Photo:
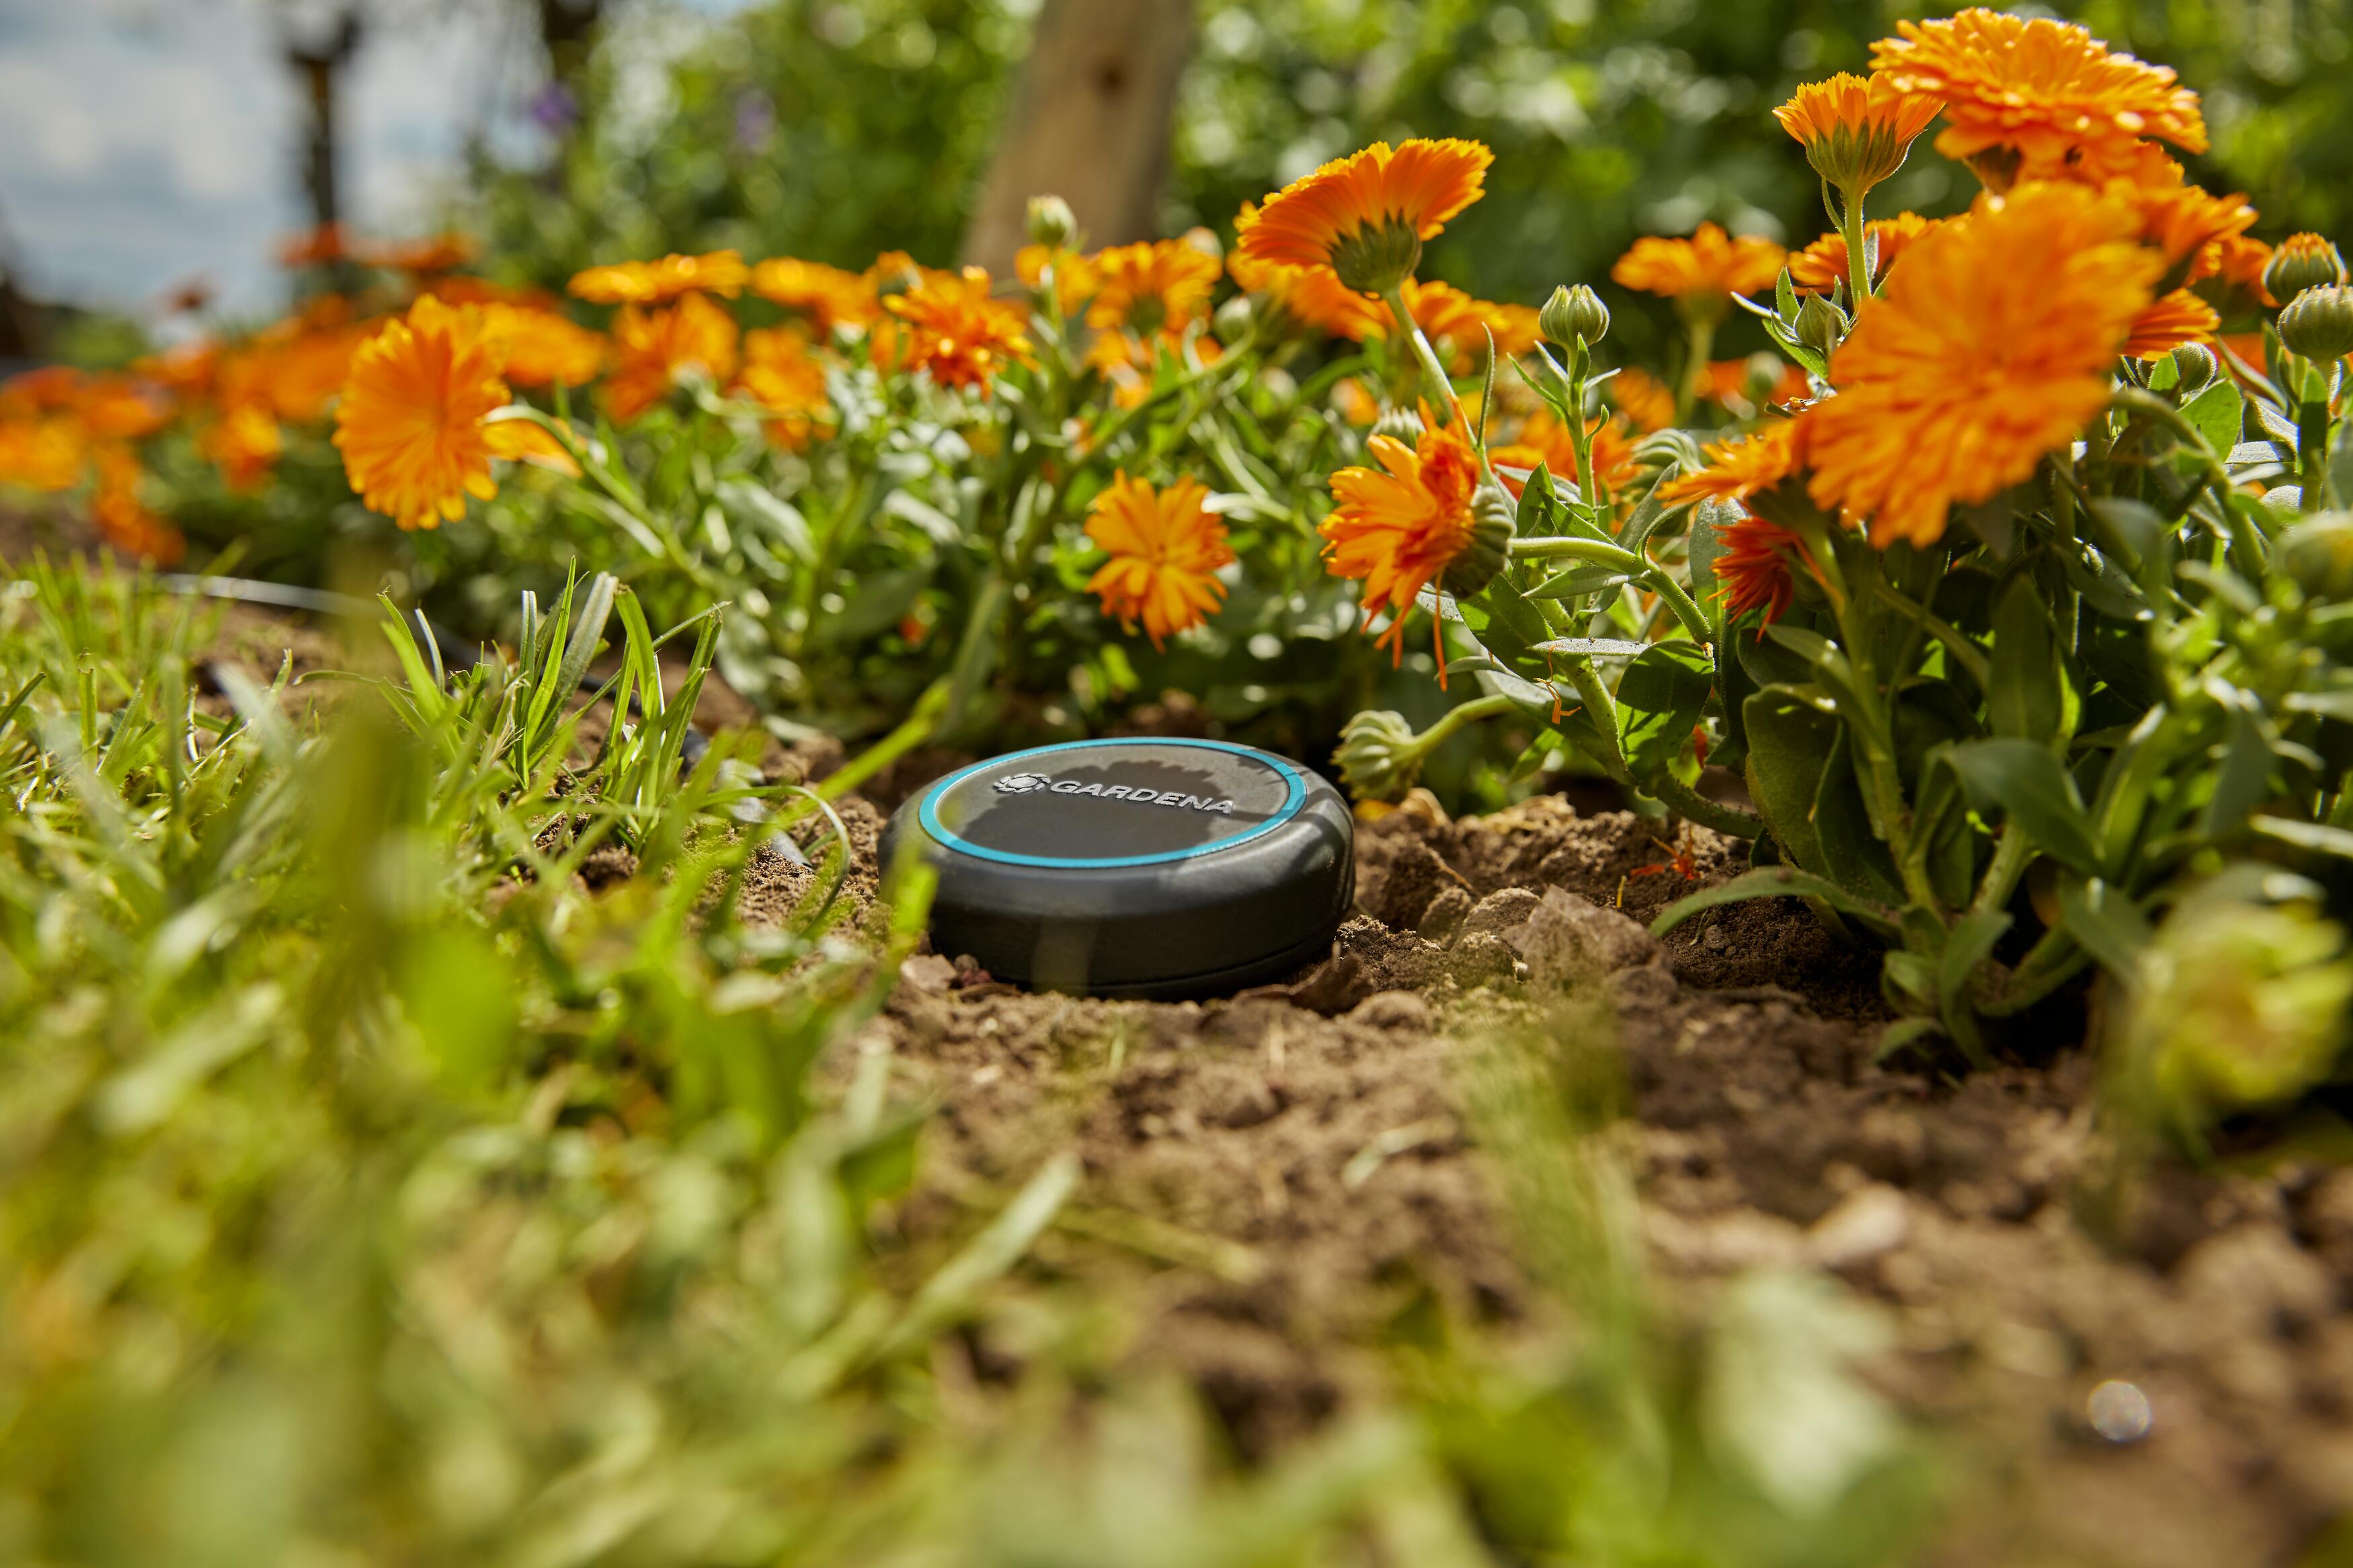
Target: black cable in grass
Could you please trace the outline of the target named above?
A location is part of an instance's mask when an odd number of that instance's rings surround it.
[[[210,574],[166,574],[152,579],[166,592],[327,616],[363,617],[374,616],[380,607],[375,602],[350,595],[248,578]],[[480,643],[470,645],[448,629],[434,623],[419,609],[412,609],[406,616],[436,650],[444,668],[472,668],[480,659]],[[692,772],[708,753],[709,738],[690,723],[681,742],[681,772]],[[600,693],[607,682],[594,676],[582,675],[576,689],[593,694]],[[629,700],[628,718],[642,722],[646,715],[634,693]]]

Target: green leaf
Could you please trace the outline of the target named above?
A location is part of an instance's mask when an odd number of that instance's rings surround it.
[[[2200,815],[2199,831],[2207,839],[2217,839],[2235,831],[2270,795],[2273,753],[2253,694],[2232,690],[2226,739],[2221,764],[2214,776],[2213,792]],[[2211,683],[2211,689],[2227,689],[2220,680]]]
[[[2353,830],[2327,825],[2266,816],[2255,816],[2249,820],[2248,826],[2256,834],[2294,847],[2353,861]]]
[[[2181,406],[2181,414],[2198,430],[2209,447],[2217,455],[2230,452],[2238,443],[2243,422],[2244,401],[2237,386],[2227,377],[2220,377]]]
[[[2041,745],[2022,739],[1998,738],[1958,744],[1943,752],[1980,814],[1998,809],[2007,816],[2011,830],[2023,830],[2037,847],[2089,876],[2101,870],[2090,821],[2073,782],[2056,758]]]
[[[2049,742],[2060,738],[2063,694],[2056,639],[2039,587],[2031,574],[2021,573],[2000,595],[1995,605],[1991,690],[1987,694],[1988,720],[1995,734]]]
[[[2059,893],[2064,930],[2081,947],[2119,980],[2130,981],[2137,973],[2138,954],[2153,940],[2154,932],[2146,917],[2128,896],[2102,880],[2064,877],[2060,879]]]
[[[1939,1009],[1947,1031],[1975,1066],[1986,1065],[1985,1054],[1974,1014],[1967,1001],[1970,982],[2014,920],[2006,910],[1987,908],[1968,913],[1951,929],[1939,959],[1937,987]]]
[[[1621,587],[1632,580],[1628,574],[1612,567],[1597,565],[1577,565],[1548,578],[1526,594],[1528,598],[1554,600],[1578,598]]]
[[[1628,640],[1588,637],[1547,638],[1529,645],[1531,652],[1569,657],[1594,658],[1635,658],[1648,650],[1652,645]]]
[[[1747,699],[1741,709],[1748,752],[1746,774],[1751,795],[1785,851],[1800,866],[1818,872],[1826,866],[1812,814],[1829,756],[1842,730],[1838,721],[1793,688],[1770,684]]]
[[[1627,667],[1616,694],[1621,748],[1637,777],[1650,777],[1667,772],[1695,727],[1714,685],[1714,666],[1705,649],[1686,640],[1651,645]]]
[[[1810,815],[1822,866],[1832,879],[1859,895],[1883,905],[1900,905],[1904,900],[1900,875],[1885,846],[1873,833],[1852,760],[1851,734],[1841,726],[1825,762]]]
[[[1893,911],[1852,894],[1823,878],[1788,867],[1767,867],[1750,870],[1725,883],[1693,893],[1669,906],[1651,922],[1651,933],[1662,936],[1694,915],[1721,905],[1762,898],[1798,897],[1820,901],[1841,913],[1860,920],[1883,936],[1892,936],[1899,930]]]

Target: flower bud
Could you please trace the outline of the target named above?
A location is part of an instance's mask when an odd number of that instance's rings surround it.
[[[1401,442],[1409,447],[1417,447],[1423,428],[1419,415],[1413,409],[1384,403],[1369,434],[1373,436],[1385,436]]]
[[[1448,564],[1440,579],[1441,587],[1458,598],[1473,596],[1485,589],[1502,571],[1507,558],[1510,542],[1516,531],[1517,503],[1500,485],[1491,482],[1481,485],[1472,504],[1472,527],[1468,542]]]
[[[2127,1063],[2152,1109],[2194,1136],[2202,1126],[2232,1111],[2287,1101],[2328,1078],[2347,1042],[2346,1009],[2353,1001],[2353,963],[2346,960],[2344,930],[2307,907],[2215,899],[2190,901],[2168,920],[2144,957],[2127,1030]]]
[[[2310,598],[2333,601],[2353,598],[2353,514],[2335,511],[2316,513],[2297,522],[2280,536],[2274,548],[2273,564]]]
[[[1795,331],[1799,341],[1827,357],[1840,345],[1851,324],[1849,315],[1823,293],[1807,295],[1796,317]]]
[[[2284,305],[2307,289],[2337,285],[2347,281],[2347,270],[2337,249],[2318,234],[2304,233],[2290,237],[2276,248],[2263,271],[2263,286],[2274,300]]]
[[[2291,351],[2307,359],[2327,363],[2353,352],[2353,289],[2340,284],[2306,289],[2284,309],[2277,322],[2281,339]]]
[[[1250,331],[1254,318],[1253,298],[1245,292],[1235,296],[1218,307],[1213,318],[1214,330],[1220,341],[1229,346],[1240,341]]]
[[[1607,335],[1611,319],[1606,305],[1590,287],[1581,284],[1572,288],[1557,286],[1539,312],[1539,330],[1545,340],[1565,350],[1573,350],[1580,344],[1589,347]]]
[[[2214,353],[2204,344],[2192,342],[2182,345],[2174,350],[2171,356],[2179,380],[2179,392],[2185,396],[2193,395],[2210,384],[2220,370]]]
[[[1393,801],[1402,796],[1417,780],[1427,751],[1409,723],[1398,713],[1388,710],[1367,710],[1357,713],[1345,723],[1334,759],[1345,784],[1356,800]]]
[[[1031,242],[1056,251],[1070,248],[1077,244],[1078,227],[1074,214],[1065,200],[1058,195],[1048,195],[1030,197],[1027,210],[1028,236]]]

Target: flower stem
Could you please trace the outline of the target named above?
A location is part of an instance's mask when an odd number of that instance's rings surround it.
[[[1451,383],[1451,379],[1438,358],[1433,348],[1405,304],[1400,283],[1385,291],[1383,297],[1399,328],[1411,344],[1425,379],[1443,396],[1455,421],[1477,452],[1482,479],[1493,483],[1493,475],[1477,429],[1471,424]]]
[[[1716,324],[1715,317],[1698,310],[1686,312],[1687,341],[1686,359],[1677,395],[1677,422],[1679,426],[1689,425],[1696,403],[1699,386],[1710,360]]]
[[[1846,248],[1851,298],[1855,310],[1859,313],[1861,304],[1873,297],[1875,292],[1873,270],[1865,253],[1867,232],[1864,218],[1864,203],[1857,197],[1846,195],[1843,198],[1841,228]]]

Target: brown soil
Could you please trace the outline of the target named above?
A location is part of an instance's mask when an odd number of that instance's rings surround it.
[[[1671,857],[1630,814],[1581,816],[1555,796],[1455,824],[1424,796],[1359,832],[1359,906],[1326,963],[1281,986],[1208,1004],[1112,1003],[1018,992],[940,955],[911,959],[885,1015],[864,1039],[944,1107],[930,1133],[925,1188],[899,1221],[918,1233],[1004,1194],[1051,1151],[1076,1144],[1088,1172],[1077,1231],[1123,1240],[1112,1249],[1049,1237],[1053,1261],[1082,1277],[1132,1257],[1150,1309],[1134,1353],[1195,1378],[1243,1453],[1262,1454],[1315,1429],[1382,1379],[1377,1333],[1418,1292],[1508,1332],[1532,1303],[1461,1104],[1461,1064],[1484,1018],[1577,988],[1613,1003],[1635,1123],[1642,1217],[1662,1299],[1702,1299],[1714,1281],[1760,1265],[1826,1268],[1894,1314],[1901,1348],[1872,1364],[1873,1379],[1910,1413],[1956,1436],[1966,1461],[1934,1564],[2248,1564],[2291,1562],[2353,1499],[2353,1173],[2295,1167],[2251,1177],[2164,1170],[2114,1204],[2087,1057],[2073,1050],[1956,1080],[1923,1068],[1873,1062],[1883,1013],[1872,955],[1847,951],[1793,902],[1731,906],[1655,941],[1640,923],[1681,893],[1738,868],[1736,846],[1705,831],[1657,835],[1691,858],[1684,869],[1633,875]],[[2111,1378],[2137,1384],[2155,1410],[2144,1440],[2111,1443],[2091,1428],[2087,1395]],[[808,875],[777,861],[764,908],[786,908]],[[867,854],[881,813],[853,801],[853,833]]]
[[[1650,1264],[1667,1302],[1704,1300],[1714,1282],[1762,1265],[1824,1268],[1892,1313],[1899,1346],[1870,1367],[1882,1391],[1955,1440],[1964,1460],[1939,1543],[1925,1561],[1942,1568],[2085,1563],[2195,1567],[2293,1563],[2353,1500],[2353,1171],[2284,1164],[2253,1175],[2161,1168],[2118,1200],[2085,1054],[2028,1050],[1960,1080],[1915,1063],[1873,1060],[1883,1014],[1872,955],[1845,949],[1793,902],[1715,910],[1658,942],[1641,924],[1682,893],[1739,869],[1738,847],[1701,828],[1678,835],[1621,812],[1581,815],[1556,796],[1456,823],[1421,796],[1359,831],[1359,906],[1325,961],[1286,984],[1205,1004],[1117,1003],[1022,993],[945,955],[919,953],[858,1047],[889,1050],[908,1090],[935,1099],[920,1191],[894,1218],[909,1235],[944,1232],[997,1202],[1050,1152],[1075,1145],[1086,1163],[1082,1195],[1039,1251],[1059,1268],[1135,1292],[1147,1307],[1131,1353],[1194,1378],[1241,1453],[1262,1456],[1315,1430],[1382,1384],[1381,1329],[1419,1297],[1509,1334],[1537,1307],[1465,1111],[1463,1063],[1493,1020],[1578,996],[1615,1016]],[[742,898],[750,917],[780,921],[802,902],[817,873],[780,854],[762,855]],[[2136,1384],[2155,1413],[2145,1439],[2117,1444],[2094,1433],[2086,1399],[2108,1379]],[[853,913],[872,905],[881,808],[853,796],[842,810],[858,857],[845,896]],[[839,752],[820,745],[770,757],[773,777],[822,776]],[[909,758],[874,793],[894,802],[955,759]]]

